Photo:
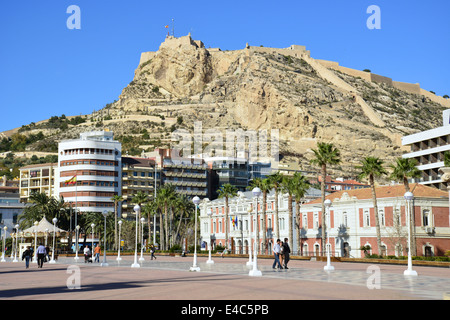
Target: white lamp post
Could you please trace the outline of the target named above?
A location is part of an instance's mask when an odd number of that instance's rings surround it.
[[[35,238],[34,245],[34,254],[33,258],[32,263],[37,263],[37,252],[36,254],[37,248],[37,228],[36,230],[38,223],[36,220],[34,223],[35,228],[34,229]]]
[[[57,262],[54,259],[55,246],[56,230],[56,225],[57,221],[58,221],[56,217],[52,219],[53,225],[53,240],[52,253],[52,257],[49,263],[53,264]]]
[[[334,266],[331,266],[330,259],[330,248],[331,246],[329,242],[330,224],[330,207],[332,203],[331,200],[327,199],[324,202],[326,212],[327,220],[326,226],[327,228],[326,232],[327,236],[327,265],[323,267],[325,271],[330,271],[334,270]]]
[[[192,200],[195,206],[195,218],[194,216],[195,222],[195,228],[194,233],[195,231],[195,235],[194,240],[195,238],[194,247],[194,254],[193,265],[194,266],[190,267],[190,271],[200,271],[200,269],[197,265],[197,209],[198,205],[200,202],[200,198],[197,196],[195,196]]]
[[[48,234],[49,230],[47,227],[45,230],[45,244],[46,248],[48,244]]]
[[[143,251],[144,243],[143,245],[144,239],[143,241],[144,236],[143,238],[143,233],[145,218],[142,217],[140,220],[141,222],[141,252],[140,256],[139,261],[145,261],[144,257],[143,256]]]
[[[7,226],[4,226],[3,228],[4,232],[3,237],[2,254],[1,262],[6,262],[5,257],[6,240],[6,236]]]
[[[138,234],[138,218],[140,210],[141,209],[139,205],[137,203],[133,209],[135,211],[136,217],[136,229],[135,244],[135,248],[134,263],[130,266],[133,268],[139,268],[140,266],[138,262],[137,261],[137,252]]]
[[[93,223],[89,226],[91,226],[91,254],[93,257],[94,245],[94,232],[95,224]]]
[[[103,259],[103,263],[102,261],[101,266],[108,266],[108,264],[106,260],[106,219],[109,213],[110,212],[106,211],[107,210],[103,211],[104,221],[104,242]]]
[[[412,269],[411,245],[411,235],[410,224],[411,218],[410,220],[411,210],[411,201],[413,200],[414,196],[411,192],[407,192],[403,195],[406,201],[406,216],[408,232],[408,269],[404,271],[404,275],[409,276],[418,276],[417,272]]]
[[[252,250],[251,239],[251,235],[249,238],[249,243],[248,247],[249,251],[249,261],[245,264],[248,266],[253,266],[252,255]],[[247,210],[248,214],[248,218],[250,222],[251,220],[251,215],[252,209],[250,205]]]
[[[261,193],[261,190],[257,187],[255,187],[252,191],[253,195],[256,199],[255,223],[254,231],[255,235],[254,246],[254,258],[253,269],[249,271],[249,276],[262,276],[262,274],[260,270],[258,270],[257,265],[258,244],[257,240],[258,224],[258,199]]]
[[[121,248],[120,244],[121,240],[120,241],[121,230],[122,220],[120,220],[119,222],[118,220],[119,230],[119,234],[118,238],[119,240],[118,251],[118,255],[116,259],[117,261],[121,261],[123,259],[120,256]]]
[[[80,227],[78,224],[76,227],[76,241],[75,250],[76,254],[75,255],[74,260],[78,261],[79,257],[78,256],[78,248],[79,232]]]
[[[17,223],[15,226],[16,230],[15,237],[14,254],[14,258],[12,262],[13,262],[17,263],[18,261],[18,255],[17,251],[18,245],[19,226]]]
[[[209,246],[208,244],[209,250],[209,257],[207,261],[205,262],[208,264],[214,264],[214,262],[211,258],[212,242],[211,238],[211,234],[210,232],[209,241]],[[208,211],[207,214],[210,219],[209,219],[212,224],[211,218],[212,212],[210,211]],[[209,228],[210,230],[212,229],[210,228]]]

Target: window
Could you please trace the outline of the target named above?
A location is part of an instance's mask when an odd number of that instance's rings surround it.
[[[308,227],[308,223],[307,214],[303,214],[303,228],[307,229]]]
[[[342,224],[344,227],[348,227],[348,219],[347,212],[343,212],[342,220]]]
[[[314,213],[314,229],[318,229],[319,227],[319,222],[318,213]]]
[[[380,222],[380,226],[385,226],[385,215],[384,210],[379,210],[379,216]]]
[[[430,210],[426,209],[427,210],[423,210],[422,215],[423,227],[432,226],[431,219],[431,215]]]
[[[369,227],[370,225],[370,218],[369,211],[365,210],[364,213],[364,218],[363,216],[364,222],[364,227]]]

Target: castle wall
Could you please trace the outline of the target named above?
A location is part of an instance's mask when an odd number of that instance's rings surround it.
[[[373,82],[384,83],[391,86],[393,85],[392,83],[392,79],[387,77],[371,73],[371,81]]]
[[[420,91],[420,85],[418,84],[414,84],[402,82],[394,81],[392,83],[394,87],[398,89],[409,93],[416,94],[421,94]]]

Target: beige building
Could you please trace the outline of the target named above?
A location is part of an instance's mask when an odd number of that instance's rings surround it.
[[[19,184],[20,201],[26,203],[31,194],[36,193],[44,193],[50,197],[55,195],[55,171],[58,167],[58,163],[46,163],[40,164],[31,165],[20,168],[20,186]]]
[[[122,213],[130,214],[134,214],[133,208],[135,204],[132,202],[132,198],[140,191],[148,195],[152,200],[155,192],[155,182],[158,189],[161,183],[160,169],[155,167],[155,160],[151,158],[122,157],[122,195],[123,199],[122,204]],[[154,178],[156,173],[156,179]]]

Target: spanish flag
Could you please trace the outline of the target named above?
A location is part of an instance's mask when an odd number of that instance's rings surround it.
[[[166,25],[165,28],[169,28],[169,25]]]
[[[70,179],[65,181],[65,184],[76,184],[77,180],[77,176],[75,175]]]

